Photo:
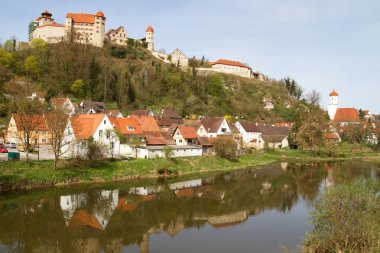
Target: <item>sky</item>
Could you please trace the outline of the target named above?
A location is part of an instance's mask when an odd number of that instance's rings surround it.
[[[380,113],[378,96],[380,92],[380,1],[376,0],[359,1],[355,0],[183,0],[35,0],[0,1],[2,8],[0,19],[0,43],[4,43],[9,38],[13,36],[20,40],[26,41],[28,24],[46,9],[52,13],[57,23],[63,23],[67,12],[95,13],[101,9],[107,18],[106,29],[116,28],[123,24],[130,38],[144,38],[146,26],[151,25],[155,28],[155,50],[165,49],[169,53],[176,48],[180,49],[189,57],[205,57],[212,62],[220,58],[238,61],[249,64],[255,71],[259,71],[272,78],[279,79],[286,77],[294,78],[308,93],[314,89],[322,94],[321,106],[327,109],[329,93],[334,89],[339,93],[339,107],[351,107],[367,109],[376,114]]]

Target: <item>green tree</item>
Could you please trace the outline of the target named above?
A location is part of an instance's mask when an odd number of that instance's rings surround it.
[[[164,152],[165,158],[169,160],[169,158],[170,160],[173,154],[173,149],[169,146],[165,146],[163,150]]]
[[[35,56],[28,56],[25,61],[24,63],[24,67],[25,73],[33,79],[35,80],[38,79],[41,74],[41,69],[38,60]]]
[[[46,52],[46,51],[48,48],[48,44],[44,40],[39,38],[36,38],[32,40],[30,44],[31,47],[36,49],[41,53]]]
[[[372,186],[365,182],[361,181],[353,184],[345,185],[340,185],[327,191],[316,204],[311,214],[313,231],[307,235],[305,242],[305,246],[309,247],[313,252],[380,252],[380,247],[379,243],[380,237],[380,218],[379,199],[376,195],[376,189]]]
[[[15,46],[16,40],[14,39],[9,39],[11,40],[7,40],[4,45],[4,49],[8,51],[13,52],[15,51],[15,48],[16,44]]]
[[[97,87],[99,84],[99,73],[101,69],[99,63],[97,62],[95,57],[93,55],[89,69],[89,80],[87,88],[86,86],[87,95],[93,99],[95,95],[95,91]]]
[[[233,160],[236,159],[237,155],[237,144],[234,140],[233,138],[227,137],[217,137],[215,141],[214,142],[214,148],[217,155],[221,157],[229,160]]]
[[[73,81],[75,82],[71,85],[70,90],[73,94],[74,95],[77,97],[83,97],[84,95],[84,84],[83,80],[79,79],[75,81]]]
[[[210,83],[208,87],[208,92],[211,96],[216,98],[220,98],[224,97],[224,91],[223,80],[221,76],[219,75],[213,75]]]
[[[8,52],[5,50],[1,48],[0,49],[0,65],[1,65],[6,68],[11,68],[14,62],[14,58],[12,53]]]

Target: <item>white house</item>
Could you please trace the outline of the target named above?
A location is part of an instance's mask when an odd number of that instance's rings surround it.
[[[88,142],[91,137],[95,142],[104,146],[104,148],[108,151],[105,155],[109,157],[114,156],[119,148],[120,143],[118,138],[110,121],[107,115],[103,114],[85,114],[75,117],[71,118],[68,122],[64,135],[64,139],[63,143],[69,143],[63,147],[61,152],[67,157],[86,157],[88,150]]]
[[[165,146],[147,146],[145,147],[138,147],[136,148],[136,152],[137,158],[148,159],[166,158],[165,157]],[[202,156],[203,152],[202,151],[202,147],[200,146],[169,146],[171,149],[171,157],[189,157]]]
[[[173,139],[176,141],[176,145],[180,146],[193,145],[194,145],[197,139],[197,134],[194,128],[193,127],[185,126],[178,126],[173,135]]]
[[[118,45],[126,46],[128,37],[127,38],[127,33],[122,25],[119,28],[115,29],[110,29],[106,34],[106,36],[110,42],[110,43]]]
[[[230,128],[225,118],[221,117],[217,117],[215,118],[205,118],[201,120],[201,123],[207,132],[207,137],[216,137],[224,135],[231,135],[232,133]]]
[[[258,140],[261,134],[261,133],[256,123],[248,121],[238,121],[235,125],[238,130],[240,133],[243,141],[245,145],[249,145],[254,140]]]
[[[70,116],[74,115],[75,113],[75,107],[69,98],[52,98],[50,102],[51,106],[54,108],[59,108],[63,109],[66,114]]]

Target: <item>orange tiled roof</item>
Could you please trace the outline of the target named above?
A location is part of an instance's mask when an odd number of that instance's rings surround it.
[[[153,32],[154,34],[154,30],[152,26],[148,26],[146,30],[146,32]]]
[[[334,122],[360,122],[360,119],[358,111],[354,108],[338,108],[335,115],[334,120]]]
[[[26,129],[34,131],[47,131],[48,129],[46,122],[46,121],[43,115],[27,115],[13,114],[12,116],[15,121],[17,129],[21,132],[23,128]]]
[[[111,122],[120,133],[124,135],[141,135],[144,133],[143,132],[139,123],[136,118],[109,118]]]
[[[175,193],[178,198],[186,197],[190,197],[194,195],[195,193],[195,191],[191,188],[186,189],[176,190]]]
[[[330,94],[330,96],[338,96],[338,94],[334,89]]]
[[[178,128],[178,129],[184,139],[195,139],[197,138],[197,134],[195,128],[191,127],[181,126],[179,127]]]
[[[64,104],[70,99],[68,98],[52,98],[51,101],[51,105],[52,105],[56,107],[60,107],[64,106]]]
[[[135,118],[138,120],[138,121],[141,127],[143,132],[160,132],[160,129],[154,117],[150,116],[143,116]]]
[[[66,18],[72,18],[75,23],[87,23],[94,24],[95,20],[95,15],[91,14],[72,13],[67,13]]]
[[[252,68],[240,62],[236,61],[227,60],[223,59],[219,59],[218,61],[214,62],[210,62],[210,65],[214,65],[218,64],[225,65],[235,66],[245,68],[250,69]]]
[[[95,216],[91,215],[85,210],[78,210],[80,211],[76,211],[73,216],[70,223],[70,227],[87,226],[100,230],[102,230],[102,226],[99,223]]]
[[[96,15],[96,16],[101,17],[105,17],[103,12],[101,10],[97,12]]]
[[[105,116],[104,114],[84,114],[76,117],[71,118],[71,124],[75,134],[76,138],[81,140],[85,140],[89,138],[93,135]]]

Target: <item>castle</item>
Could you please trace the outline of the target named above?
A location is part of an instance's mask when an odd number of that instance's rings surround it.
[[[64,25],[56,23],[52,16],[52,14],[46,10],[35,20],[29,25],[29,39],[30,41],[36,38],[42,39],[48,43],[57,43],[66,40],[86,44],[91,44],[98,47],[102,47],[104,43],[105,33],[105,24],[106,18],[103,13],[104,12],[99,11],[95,14],[71,13],[67,13]]]

